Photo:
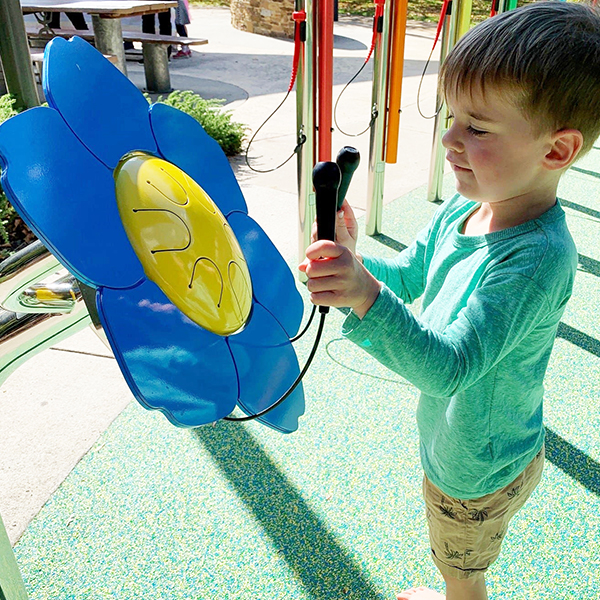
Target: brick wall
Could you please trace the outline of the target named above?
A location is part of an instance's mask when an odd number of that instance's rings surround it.
[[[235,28],[253,33],[275,37],[293,38],[294,32],[294,23],[292,19],[292,14],[295,4],[294,0],[231,0],[231,12],[232,24]]]

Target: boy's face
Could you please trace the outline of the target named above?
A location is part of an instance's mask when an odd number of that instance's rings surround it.
[[[453,118],[450,128],[441,140],[447,151],[446,158],[450,162],[456,178],[458,193],[474,201],[494,203],[514,199],[536,202],[549,193],[553,194],[552,187],[553,178],[543,166],[543,159],[551,148],[550,136],[536,132],[508,93],[501,94],[489,89],[484,96],[480,93],[466,94],[447,97],[449,112]]]

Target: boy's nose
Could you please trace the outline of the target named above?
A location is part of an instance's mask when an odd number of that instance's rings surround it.
[[[462,152],[463,148],[462,144],[459,139],[456,133],[454,126],[451,126],[445,133],[442,138],[442,145],[447,149],[452,150],[458,152]]]

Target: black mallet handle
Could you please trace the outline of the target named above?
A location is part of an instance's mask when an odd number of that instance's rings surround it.
[[[337,200],[338,190],[341,180],[341,173],[338,165],[334,162],[320,162],[315,165],[312,176],[316,195],[315,199],[317,224],[317,235],[318,239],[327,239],[335,242],[335,227],[337,211]],[[319,313],[328,313],[330,308],[326,306],[319,306]]]
[[[360,156],[359,152],[355,147],[345,146],[339,152],[336,158],[336,162],[341,172],[341,182],[338,190],[337,201],[337,209],[340,209],[345,198],[353,175],[360,162]]]
[[[335,240],[335,225],[337,209],[337,198],[341,177],[340,169],[336,163],[332,162],[318,162],[313,169],[313,185],[315,189],[316,196],[315,200],[316,206],[317,230],[317,235],[318,239],[327,239],[333,241]]]

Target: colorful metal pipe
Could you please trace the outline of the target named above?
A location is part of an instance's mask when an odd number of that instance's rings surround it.
[[[506,12],[509,10],[515,9],[517,6],[517,0],[493,0],[490,15],[490,17],[494,16],[501,13]]]
[[[332,154],[332,97],[333,75],[333,34],[334,0],[318,0],[317,23],[318,49],[317,63],[318,81],[317,97],[318,113],[317,119],[318,133],[318,144],[317,153],[319,161],[330,161]]]
[[[401,104],[401,97],[403,74],[408,0],[399,0],[393,4],[392,17],[392,37],[389,66],[390,76],[386,136],[386,151],[385,162],[389,164],[397,163]]]

